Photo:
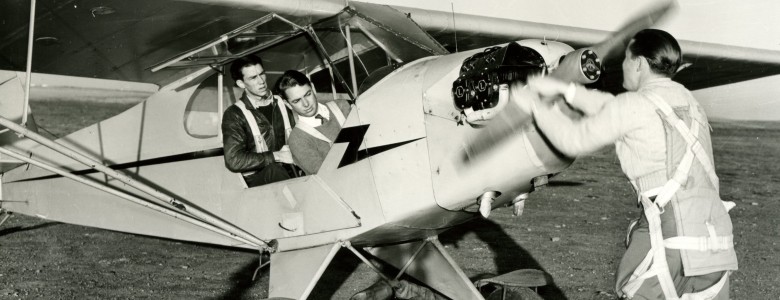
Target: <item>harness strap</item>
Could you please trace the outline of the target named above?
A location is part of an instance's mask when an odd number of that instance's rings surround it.
[[[667,264],[665,249],[693,249],[703,251],[716,251],[730,249],[733,245],[733,235],[727,236],[717,236],[714,227],[707,222],[709,237],[689,237],[681,236],[663,239],[660,215],[664,212],[663,208],[668,203],[683,184],[687,181],[694,158],[698,159],[708,173],[710,180],[717,190],[718,182],[711,161],[698,140],[698,135],[700,128],[698,109],[691,104],[692,118],[692,128],[688,128],[684,122],[676,115],[671,107],[658,96],[654,94],[647,94],[648,98],[663,112],[667,121],[672,124],[686,141],[688,146],[684,155],[673,175],[664,185],[641,193],[639,199],[642,204],[649,226],[649,235],[651,243],[651,247],[646,256],[636,269],[627,282],[621,289],[629,298],[633,297],[646,279],[656,276],[666,299],[702,300],[711,299],[717,295],[723,287],[730,272],[726,272],[718,283],[701,292],[685,294],[679,298]],[[649,199],[656,195],[654,200]]]
[[[259,153],[268,151],[268,148],[262,135],[255,119],[251,112],[245,105],[242,101],[238,101],[234,104],[240,108],[250,127],[254,140],[256,153]]]
[[[689,150],[693,152],[695,156],[705,170],[711,182],[717,191],[719,191],[719,182],[714,167],[711,162],[712,160],[698,141],[697,137],[700,127],[699,120],[701,116],[697,107],[691,105],[691,113],[693,118],[692,125],[696,130],[694,133],[674,112],[671,106],[664,101],[657,95],[650,93],[645,94],[650,101],[654,103],[656,107],[660,109],[664,114],[668,122],[673,125],[690,146]]]
[[[657,275],[655,271],[650,271],[650,266],[652,262],[653,257],[652,252],[649,251],[643,260],[637,267],[630,277],[628,282],[624,285],[622,289],[625,293],[631,297],[637,292],[644,280]]]
[[[702,291],[695,293],[687,293],[680,297],[681,300],[705,300],[714,299],[720,292],[725,285],[731,272],[727,270],[721,278],[716,284]]]
[[[669,272],[665,254],[665,248],[690,249],[687,245],[688,241],[701,240],[701,238],[691,237],[676,237],[663,240],[661,230],[660,210],[649,198],[643,195],[641,199],[649,225],[651,248],[645,258],[639,265],[628,281],[622,288],[623,292],[630,298],[634,296],[646,279],[656,276],[666,299],[671,300],[705,300],[714,298],[724,286],[730,272],[725,272],[721,279],[714,285],[700,292],[684,294],[678,298],[674,283]],[[703,237],[708,240],[707,250],[714,250],[709,247],[717,247],[721,249],[727,249],[734,245],[728,242],[733,240],[733,236],[723,237],[716,237],[714,228],[708,226],[710,237]],[[680,248],[674,247],[677,242],[684,245]]]
[[[687,180],[695,154],[691,151],[687,150],[671,179],[664,184],[658,194],[655,200],[655,204],[662,208],[668,203],[679,189]]]
[[[346,120],[345,116],[343,114],[337,104],[333,101],[330,101],[324,104],[328,107],[330,111],[336,118],[340,126],[343,126]]]
[[[274,94],[273,98],[277,101],[277,105],[279,106],[282,117],[285,130],[285,141],[287,141],[292,130],[292,128],[287,112],[286,106],[283,100],[280,96]]]
[[[727,250],[731,248],[733,244],[733,234],[728,236],[704,237],[674,237],[666,239],[664,242],[665,247],[671,249],[680,249],[704,251],[718,251]]]
[[[710,178],[710,180],[717,191],[719,191],[719,181],[713,165],[709,159],[702,145],[697,141],[693,146],[691,150],[699,157],[707,158],[707,162],[711,163],[702,163],[703,167]],[[691,111],[691,115],[694,120],[702,120],[702,116],[698,107],[694,107]],[[699,122],[694,122],[696,132],[698,133],[700,124]]]
[[[259,153],[268,151],[268,148],[262,135],[255,119],[251,112],[241,100],[235,102],[235,104],[242,112],[246,120],[249,125],[253,138],[255,145],[255,152]],[[244,176],[248,176],[257,172],[255,171],[249,171],[241,173]]]

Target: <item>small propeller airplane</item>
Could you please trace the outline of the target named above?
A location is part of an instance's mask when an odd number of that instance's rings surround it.
[[[673,7],[672,1],[657,5],[613,33],[559,26],[350,1],[324,0],[299,1],[243,0],[133,1],[42,0],[32,1],[29,20],[17,16],[1,28],[0,89],[4,98],[0,104],[1,210],[52,220],[149,236],[251,249],[270,253],[269,297],[306,299],[337,251],[345,247],[390,282],[406,274],[451,299],[484,299],[437,239],[439,233],[475,218],[487,217],[492,209],[505,206],[520,208],[528,194],[574,162],[549,145],[525,113],[509,110],[506,83],[526,80],[527,76],[551,76],[611,91],[620,91],[619,62],[622,48],[635,32],[653,25]],[[350,99],[355,105],[318,173],[248,189],[239,175],[224,168],[220,126],[222,113],[240,94],[225,71],[233,60],[250,54],[262,57],[271,83],[287,69],[299,70],[311,77],[319,99]],[[116,116],[54,140],[39,134],[28,105],[30,83],[34,77],[80,82],[91,77],[82,89],[154,90],[144,102]],[[687,60],[695,62],[675,79],[694,89],[780,74],[780,52],[682,41]],[[367,256],[383,260],[399,269],[395,277],[381,273]],[[22,0],[2,12],[27,11]],[[457,44],[472,50],[450,53]],[[747,73],[734,68],[759,66]],[[449,26],[454,17],[458,23],[457,31]],[[486,47],[497,39],[506,43]],[[502,121],[506,126],[485,126]],[[559,36],[554,42],[543,37]]]

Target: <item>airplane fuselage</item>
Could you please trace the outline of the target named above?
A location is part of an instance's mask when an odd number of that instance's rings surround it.
[[[244,188],[239,175],[226,170],[222,159],[215,88],[205,80],[194,82],[183,79],[163,88],[144,102],[119,115],[61,138],[58,142],[84,152],[114,168],[173,197],[201,208],[265,240],[277,240],[282,251],[326,244],[341,240],[367,246],[426,238],[478,216],[476,198],[487,192],[499,192],[492,207],[504,206],[521,193],[531,192],[533,177],[558,173],[572,162],[557,155],[534,128],[529,117],[523,130],[495,148],[492,154],[475,161],[462,162],[464,139],[479,134],[480,129],[463,122],[462,112],[453,104],[451,88],[463,60],[483,49],[471,51],[425,58],[404,65],[361,94],[318,174],[252,188]],[[3,208],[42,218],[139,234],[239,247],[249,246],[123,200],[102,191],[86,188],[75,182],[35,167],[20,167],[3,175],[3,198],[27,201],[5,203]],[[114,187],[144,197],[141,193],[101,174],[90,170],[51,150],[22,144],[14,146],[35,153],[34,157]]]

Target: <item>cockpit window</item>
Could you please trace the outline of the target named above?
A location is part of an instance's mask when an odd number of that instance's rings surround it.
[[[448,54],[447,50],[431,37],[407,16],[399,11],[387,6],[366,4],[354,2],[340,14],[312,25],[312,29],[323,49],[334,64],[337,79],[341,78],[350,90],[358,86],[358,91],[365,90],[375,83],[395,67],[402,64],[413,61],[426,56]],[[350,68],[349,55],[352,54],[354,68]],[[355,84],[352,83],[352,72],[354,72]],[[322,76],[311,76],[314,78]]]
[[[191,136],[198,138],[210,138],[218,136],[220,130],[220,116],[222,113],[218,108],[218,75],[216,72],[210,76],[198,85],[188,102],[184,114],[184,127],[186,132]],[[235,92],[232,87],[232,81],[226,80],[223,87],[223,109],[227,108],[232,102],[230,99],[234,99]]]
[[[427,56],[447,54],[447,50],[431,37],[406,15],[388,6],[353,2],[339,14],[311,24],[291,21],[272,13],[222,35],[212,41],[186,51],[152,67],[152,71],[167,69],[188,69],[207,66],[214,68],[226,67],[235,59],[248,55],[254,55],[262,58],[270,87],[274,85],[277,78],[286,70],[298,70],[310,76],[317,92],[323,94],[346,95],[354,101],[358,94],[380,80],[398,66]],[[217,136],[219,129],[217,107],[216,74],[198,86],[187,107],[184,125],[188,133],[194,137],[203,138]],[[224,99],[236,99],[232,96]]]

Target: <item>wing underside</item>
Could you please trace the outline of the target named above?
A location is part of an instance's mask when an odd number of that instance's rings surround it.
[[[597,44],[610,35],[611,32],[583,28],[523,21],[462,14],[455,14],[455,24],[451,13],[425,10],[405,7],[395,7],[401,11],[407,13],[436,39],[451,51],[456,49],[463,50],[489,46],[508,41],[527,39],[549,39],[566,43],[575,48]],[[681,47],[684,53],[684,61],[693,64],[674,78],[693,90],[717,86],[780,74],[780,52],[746,47],[680,40]],[[616,55],[605,63],[605,73],[600,81],[593,86],[615,92],[621,91],[622,72],[619,70],[623,55]]]
[[[314,1],[312,5],[294,1],[282,3],[271,1],[169,1],[139,0],[130,2],[118,0],[95,1],[79,0],[64,1],[43,0],[37,1],[32,72],[165,84],[178,72],[187,72],[180,69],[173,69],[151,72],[151,67],[187,50],[219,37],[223,34],[271,13],[278,13],[296,24],[307,25],[339,12],[339,3],[330,0]],[[608,35],[605,31],[462,14],[455,14],[458,28],[454,30],[453,14],[405,7],[394,7],[406,13],[440,43],[452,51],[472,49],[520,39],[552,37],[575,47],[595,44]],[[681,41],[686,61],[693,64],[689,69],[680,73],[676,79],[692,89],[698,89],[780,74],[780,54],[776,51],[685,41]],[[0,69],[20,71],[25,69],[27,50],[29,5],[28,1],[5,1],[3,5],[4,26],[0,27]],[[620,91],[619,56],[606,64],[606,75],[599,86],[612,91]],[[356,9],[372,9],[373,4],[356,3],[363,6]],[[280,53],[278,57],[284,57],[290,53]],[[263,53],[268,57],[274,53]]]

